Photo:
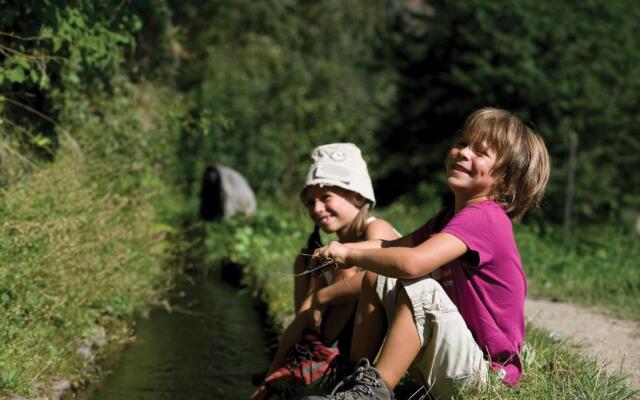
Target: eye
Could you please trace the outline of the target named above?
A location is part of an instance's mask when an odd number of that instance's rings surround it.
[[[460,140],[453,146],[456,148],[463,148],[467,146],[467,142],[462,140]]]

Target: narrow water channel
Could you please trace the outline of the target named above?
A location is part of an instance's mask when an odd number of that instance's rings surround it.
[[[139,318],[136,327],[136,340],[126,348],[116,367],[90,396],[90,400],[237,399],[248,399],[253,390],[250,381],[250,375],[268,364],[268,360],[265,351],[267,340],[263,327],[262,318],[248,294],[220,280],[216,274],[207,278],[181,279],[171,296],[171,313],[163,308],[153,310],[148,318]]]

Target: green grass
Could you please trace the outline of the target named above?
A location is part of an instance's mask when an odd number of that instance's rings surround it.
[[[640,320],[640,273],[638,273],[638,260],[640,260],[640,235],[624,227],[610,226],[586,227],[574,234],[571,244],[564,246],[560,233],[548,226],[543,237],[538,230],[531,227],[521,225],[516,227],[516,235],[526,273],[529,281],[529,296],[551,298],[581,304],[619,317]]]
[[[484,389],[471,388],[464,392],[464,398],[477,400],[502,399],[506,400],[527,399],[569,399],[618,400],[633,399],[637,394],[625,384],[624,376],[617,374],[610,374],[601,366],[592,361],[587,361],[577,355],[577,349],[567,343],[553,340],[549,336],[547,332],[535,328],[527,325],[526,342],[526,351],[522,352],[525,365],[525,373],[519,385],[514,390],[499,382],[493,381]]]
[[[32,174],[28,178],[4,191],[0,217],[2,221],[0,240],[0,335],[3,346],[0,355],[0,391],[32,395],[44,391],[52,374],[78,380],[80,371],[91,366],[91,360],[79,356],[78,349],[84,340],[91,341],[102,325],[126,318],[137,308],[150,302],[167,283],[168,273],[163,270],[162,231],[154,230],[154,209],[142,198],[105,192],[88,173],[89,166],[63,155],[56,162]]]
[[[293,261],[301,247],[305,245],[307,237],[306,233],[310,232],[308,218],[299,213],[295,216],[285,212],[273,212],[275,208],[262,202],[257,213],[254,217],[237,216],[224,222],[208,225],[205,245],[207,249],[207,265],[214,265],[223,261],[230,261],[245,266],[244,282],[256,297],[268,305],[268,313],[275,328],[281,330],[289,322],[293,312],[292,296],[293,290],[293,279],[287,275],[293,273]]]
[[[173,134],[170,130],[170,113],[162,113],[161,103],[171,100],[159,90],[146,87],[148,99],[131,91],[88,100],[64,119],[66,129],[78,139],[77,143],[63,142],[53,161],[32,166],[28,172],[18,171],[0,193],[0,387],[0,397],[47,395],[53,381],[65,379],[77,388],[99,374],[100,359],[129,338],[132,313],[156,302],[168,287],[175,269],[169,266],[171,249],[168,236],[179,209],[179,198],[161,174],[169,158],[155,159],[172,150],[162,148]],[[140,109],[145,109],[147,130],[140,125]],[[155,142],[148,141],[148,131],[152,127]]]
[[[309,228],[308,218],[300,212],[292,213],[278,209],[262,200],[259,214],[253,218],[237,217],[227,222],[211,225],[208,231],[206,244],[210,263],[225,259],[244,265],[244,280],[250,290],[266,304],[274,326],[280,332],[293,315],[292,294],[292,278],[282,275],[292,273],[292,261],[298,249],[304,245]],[[526,372],[520,385],[515,389],[511,389],[500,383],[494,383],[481,390],[471,390],[466,393],[467,399],[583,399],[616,400],[633,398],[633,393],[622,376],[605,372],[602,367],[577,355],[577,350],[568,343],[554,341],[546,332],[527,326],[527,347],[523,357],[526,364]],[[403,233],[408,233],[427,218],[427,213],[437,210],[435,206],[420,208],[407,202],[395,204],[383,210],[377,210],[376,214],[388,218]],[[532,228],[518,227],[518,241],[524,243],[523,259],[528,260],[535,255],[552,258],[556,254],[563,254],[564,250],[552,241],[538,238]],[[534,292],[539,278],[535,276],[531,284]],[[554,251],[549,250],[541,246],[550,246]],[[535,251],[547,252],[541,256]],[[582,260],[583,266],[590,260]]]

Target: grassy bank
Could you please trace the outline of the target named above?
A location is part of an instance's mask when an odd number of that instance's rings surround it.
[[[237,217],[227,222],[210,226],[207,238],[208,255],[212,261],[227,259],[245,266],[245,282],[252,292],[267,304],[269,315],[276,329],[281,329],[290,319],[293,312],[292,297],[292,278],[284,275],[292,273],[292,261],[297,251],[306,241],[306,233],[309,229],[307,218],[299,212],[293,213],[277,210],[273,206],[262,204],[262,209],[255,218]],[[468,393],[466,399],[541,399],[591,398],[616,400],[632,398],[632,392],[626,385],[622,377],[608,374],[596,363],[582,359],[567,343],[554,341],[547,333],[528,326],[527,331],[527,348],[524,355],[527,371],[519,388],[513,391],[500,384],[493,384],[482,390]],[[406,233],[415,225],[415,221],[421,221],[432,211],[430,206],[419,207],[405,203],[398,203],[377,212],[395,222],[401,232]],[[535,245],[543,246],[551,243],[537,237],[527,228],[519,228],[518,237],[530,242],[524,245],[523,256],[525,261]],[[535,277],[530,284],[535,288],[538,281]]]
[[[54,381],[69,382],[72,387],[81,385],[99,372],[100,359],[112,348],[127,340],[130,334],[132,313],[156,302],[168,286],[174,270],[168,263],[170,256],[168,235],[179,212],[178,199],[166,174],[170,159],[161,156],[160,149],[147,143],[151,134],[163,145],[172,137],[172,114],[167,111],[167,93],[148,87],[129,87],[117,96],[91,99],[83,110],[58,128],[67,130],[78,141],[62,143],[53,162],[43,162],[33,166],[30,172],[2,189],[0,209],[0,316],[0,397],[13,395],[34,396],[46,395]]]

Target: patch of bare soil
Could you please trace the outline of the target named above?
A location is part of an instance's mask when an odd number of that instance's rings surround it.
[[[542,300],[527,299],[525,310],[527,321],[538,327],[548,330],[553,336],[579,344],[582,354],[588,358],[597,360],[599,365],[604,365],[608,371],[621,372],[629,377],[628,382],[635,389],[640,390],[640,323],[610,317],[572,304]]]

